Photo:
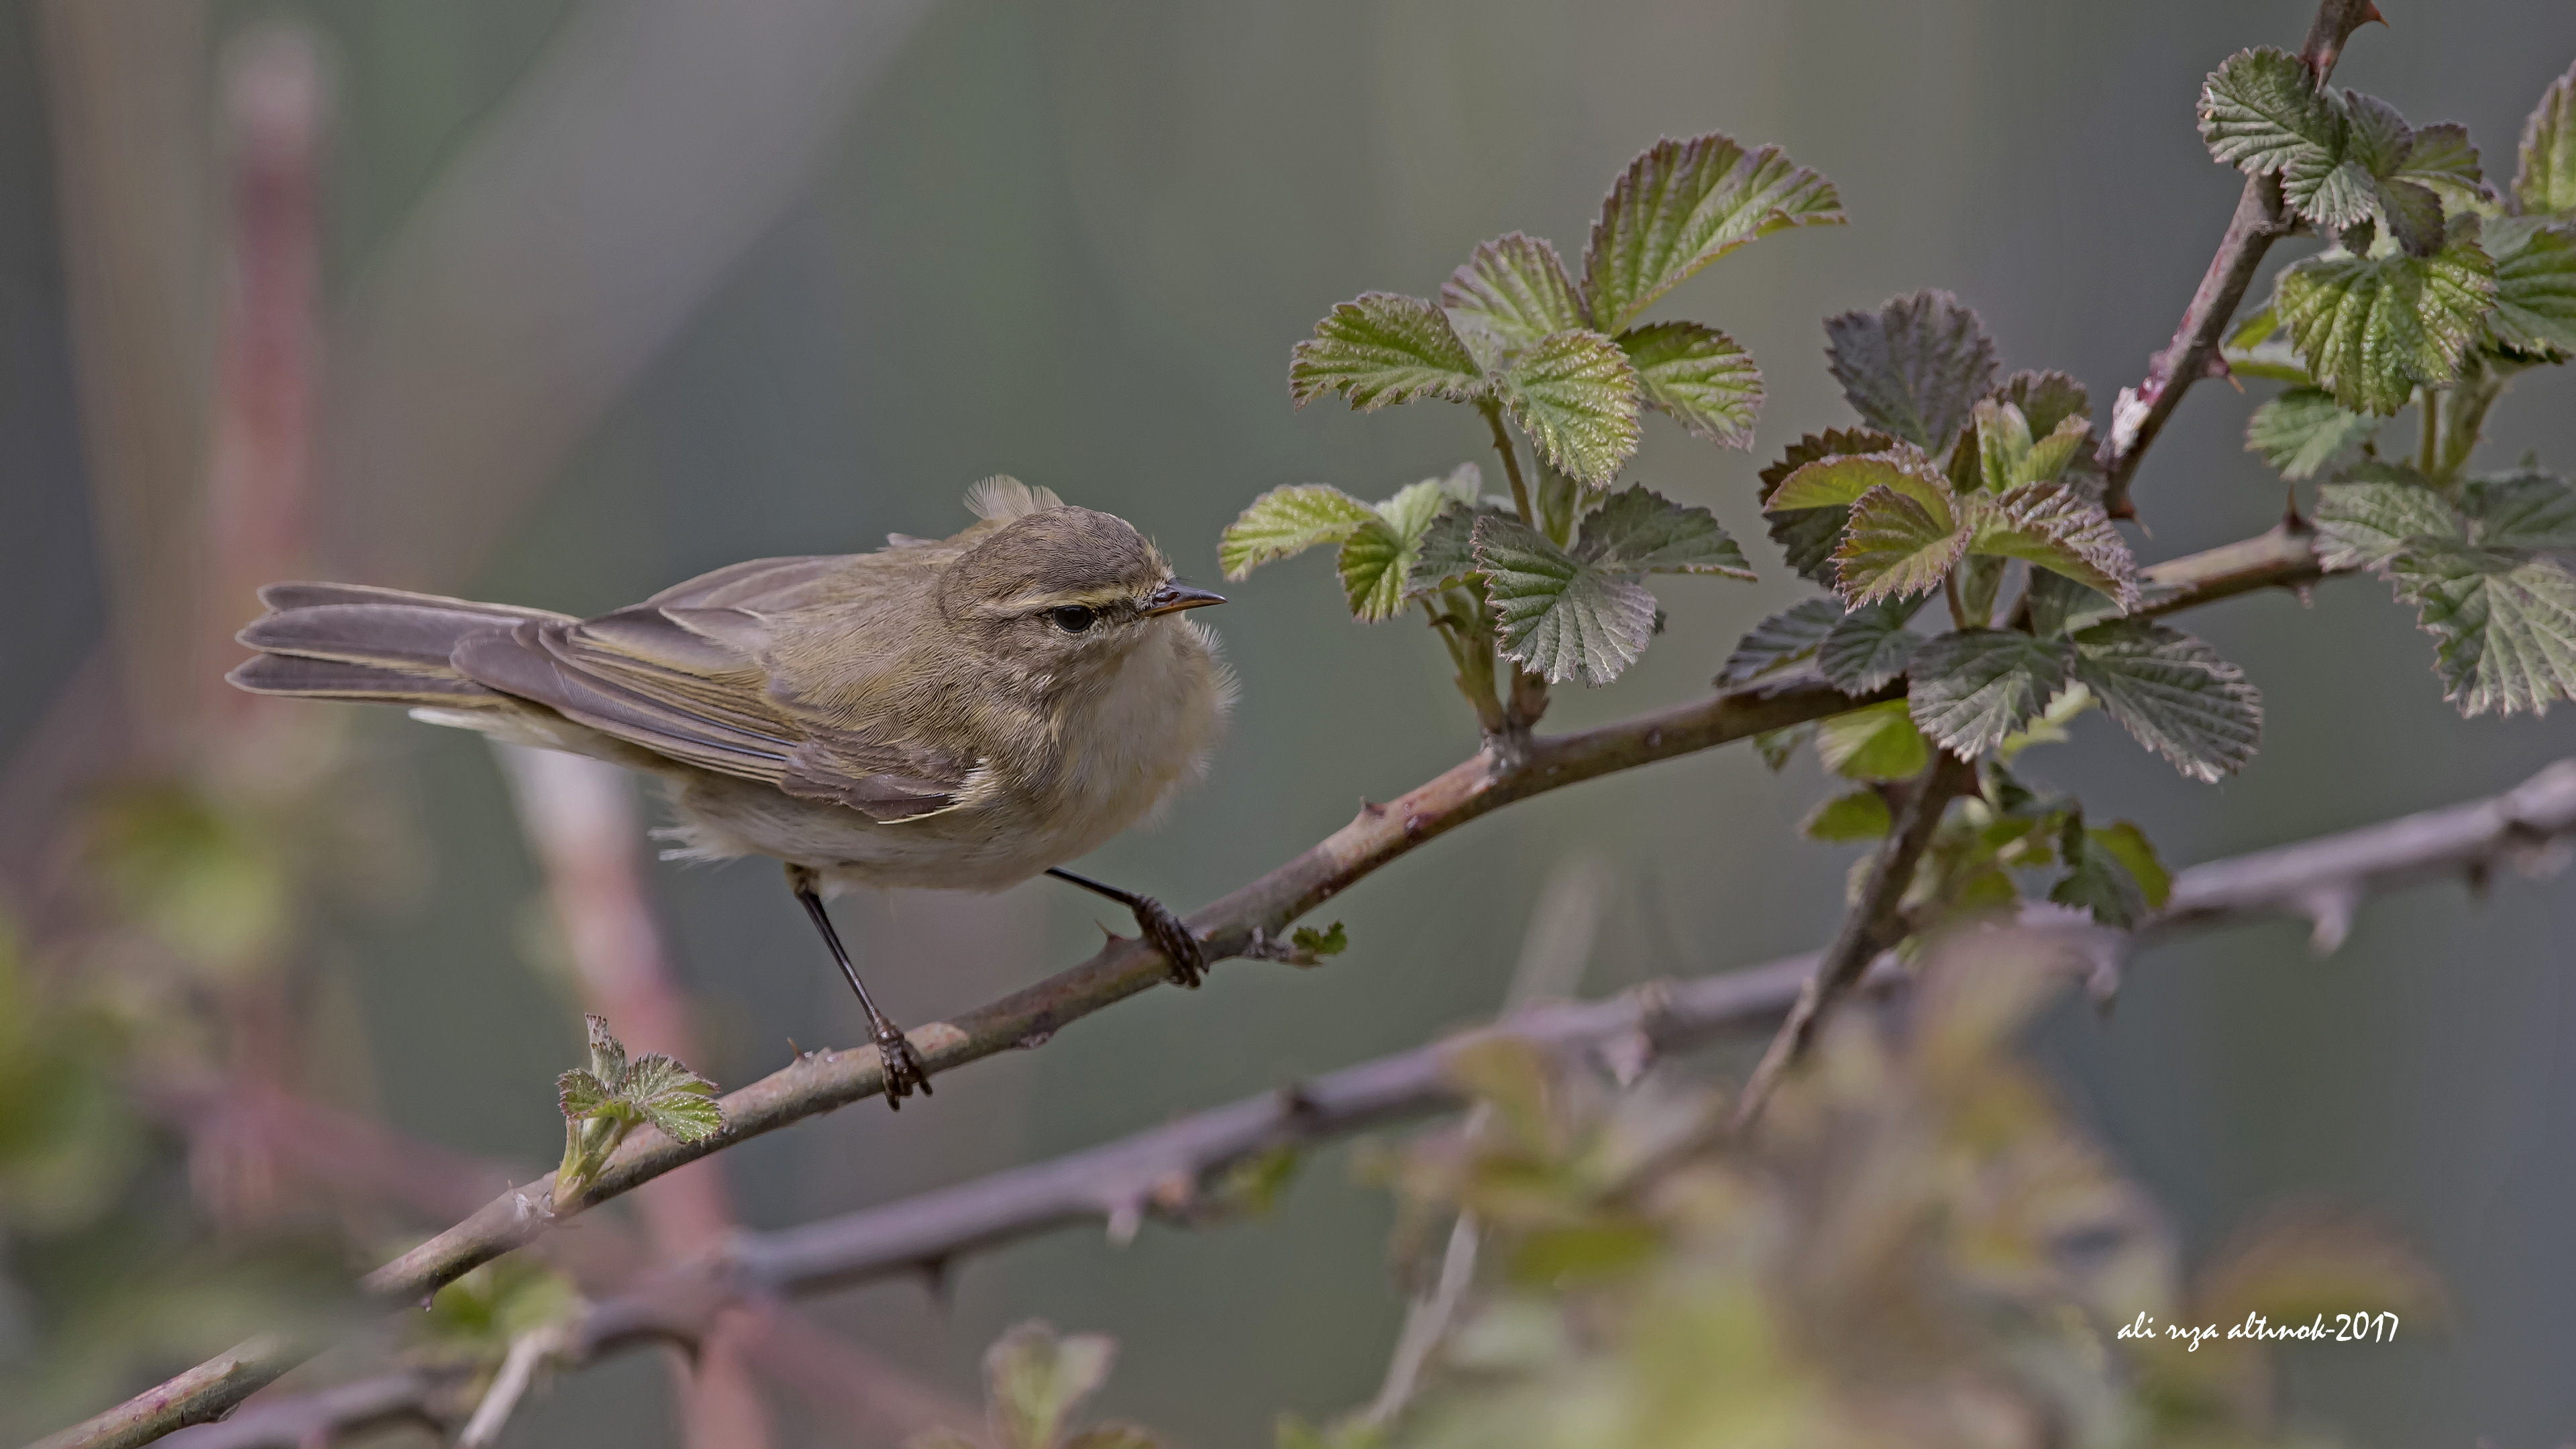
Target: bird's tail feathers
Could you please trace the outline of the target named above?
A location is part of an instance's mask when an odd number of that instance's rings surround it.
[[[521,622],[563,620],[553,613],[359,585],[294,582],[268,585],[258,595],[270,611],[244,628],[236,638],[259,653],[227,675],[231,683],[253,693],[476,710],[508,706],[510,699],[453,670],[449,659],[460,644],[478,635],[511,629]]]

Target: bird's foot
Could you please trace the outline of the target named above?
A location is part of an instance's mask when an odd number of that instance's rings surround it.
[[[916,1086],[925,1097],[933,1094],[928,1074],[922,1060],[899,1028],[889,1021],[880,1021],[875,1027],[874,1040],[880,1052],[885,1099],[891,1109],[899,1111],[901,1099],[910,1095]]]
[[[1180,918],[1152,897],[1138,896],[1132,904],[1133,913],[1144,936],[1164,954],[1170,963],[1169,979],[1175,984],[1194,990],[1200,985],[1208,965],[1204,945]]]

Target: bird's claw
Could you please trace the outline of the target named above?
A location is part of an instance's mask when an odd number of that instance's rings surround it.
[[[902,1032],[889,1021],[878,1025],[875,1032],[875,1043],[880,1051],[885,1099],[891,1109],[899,1111],[901,1099],[909,1095],[917,1087],[924,1096],[933,1095],[928,1073],[919,1056]]]
[[[1143,935],[1164,954],[1170,964],[1169,978],[1174,984],[1193,989],[1200,985],[1208,964],[1203,944],[1178,917],[1152,897],[1138,897],[1132,909]]]

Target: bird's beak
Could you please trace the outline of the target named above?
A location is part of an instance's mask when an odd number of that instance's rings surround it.
[[[1147,599],[1143,614],[1152,617],[1226,602],[1226,597],[1211,591],[1175,582],[1168,582]]]

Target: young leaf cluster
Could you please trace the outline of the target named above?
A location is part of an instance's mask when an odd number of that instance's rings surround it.
[[[1399,1204],[1398,1248],[1430,1257],[1452,1218],[1471,1218],[1480,1236],[1477,1272],[1429,1366],[1421,1393],[1380,1429],[1364,1418],[1281,1436],[1281,1449],[1384,1443],[1413,1449],[1572,1449],[1615,1444],[2281,1444],[2310,1441],[2269,1414],[2266,1346],[2243,1338],[2187,1344],[2119,1332],[2134,1321],[2235,1324],[2253,1312],[2305,1324],[2321,1292],[2354,1295],[2404,1315],[2431,1314],[2440,1300],[2431,1275],[2388,1237],[2319,1213],[2279,1224],[2190,1276],[2158,1212],[2015,1052],[2013,1039],[2050,999],[2063,966],[2023,939],[1931,950],[1922,984],[1901,1028],[1844,1017],[1823,1034],[1817,1067],[1785,1082],[1756,1135],[1728,1132],[1719,1094],[1656,1072],[1625,1088],[1522,1044],[1481,1042],[1456,1052],[1451,1073],[1479,1104],[1478,1127],[1425,1135],[1387,1167]],[[2083,859],[2116,861],[2119,844],[2085,835]]]
[[[1610,190],[1585,252],[1579,281],[1550,242],[1517,232],[1483,243],[1443,286],[1438,300],[1372,292],[1336,306],[1292,352],[1290,391],[1298,404],[1337,393],[1358,411],[1430,398],[1470,404],[1483,415],[1506,469],[1510,498],[1484,498],[1473,465],[1370,506],[1324,484],[1296,485],[1265,493],[1224,533],[1219,554],[1229,577],[1322,543],[1338,544],[1344,589],[1355,618],[1375,622],[1418,602],[1451,651],[1461,687],[1490,731],[1530,723],[1537,682],[1605,684],[1634,662],[1660,624],[1653,598],[1639,582],[1648,573],[1709,573],[1751,578],[1740,551],[1705,509],[1685,508],[1639,485],[1613,495],[1613,484],[1638,447],[1642,410],[1661,410],[1695,436],[1724,445],[1747,446],[1764,391],[1750,354],[1721,331],[1696,321],[1642,321],[1647,308],[1712,261],[1774,230],[1844,221],[1832,184],[1773,147],[1750,148],[1713,134],[1659,143],[1634,159]],[[1496,654],[1515,667],[1508,706],[1497,688]]]
[[[2231,109],[2213,133],[2205,98],[2204,127],[2219,158],[2257,169],[2278,152],[2287,198],[2296,206],[2302,191],[2288,179],[2313,171],[2329,142],[2343,147],[2342,169],[2398,156],[2395,186],[2422,189],[2443,212],[2443,239],[2428,252],[2362,235],[2283,271],[2273,304],[2237,327],[2227,354],[2233,369],[2290,384],[2251,415],[2247,445],[2289,480],[2325,475],[2316,506],[2328,567],[2372,569],[2388,577],[2436,642],[2435,669],[2448,697],[2466,714],[2544,710],[2552,700],[2576,697],[2576,578],[2557,555],[2575,544],[2568,487],[2530,458],[2504,473],[2468,474],[2489,411],[2516,372],[2576,357],[2576,68],[2552,83],[2526,125],[2512,187],[2490,189],[2465,132],[2449,126],[2407,131],[2380,102],[2272,85],[2287,75],[2268,52],[2246,52],[2210,79],[2212,90],[2243,102],[2259,92],[2297,140],[2267,150],[2255,140],[2273,134]],[[2411,458],[2383,458],[2377,444],[2381,418],[2411,403],[2420,413],[2420,444]]]
[[[2231,338],[2231,352],[2295,386],[2255,416],[2248,443],[2288,477],[2306,477],[2375,431],[2368,420],[2393,415],[2421,394],[2474,383],[2483,372],[2565,359],[2576,345],[2576,201],[2558,187],[2570,78],[2554,85],[2525,133],[2522,175],[2507,196],[2490,189],[2465,129],[2452,123],[2415,128],[2383,100],[2320,87],[2297,57],[2260,48],[2232,56],[2203,86],[2200,127],[2214,157],[2256,176],[2277,176],[2294,217],[2336,240],[2334,246],[2279,273],[2272,302]],[[2267,338],[2285,329],[2284,346],[2255,358]]]
[[[1904,676],[1908,698],[1859,710],[1819,727],[1814,735],[1827,768],[1857,780],[1898,780],[1920,769],[1935,745],[1967,759],[1998,751],[2033,727],[2061,700],[2097,702],[2139,740],[2193,777],[2210,781],[2250,760],[2260,728],[2259,698],[2238,671],[2188,635],[2124,616],[2141,601],[2136,563],[2101,505],[2087,394],[2064,374],[2022,372],[2000,382],[1996,350],[1973,311],[1945,292],[1921,292],[1827,321],[1831,369],[1866,426],[1806,436],[1762,474],[1762,505],[1792,567],[1835,591],[1764,620],[1727,660],[1719,682],[1739,685],[1808,659],[1838,689],[1866,695]],[[1935,592],[1943,595],[1953,628],[1927,636],[1908,625]],[[1997,622],[1997,599],[2017,564],[2024,583],[2020,601]]]
[[[679,1143],[696,1142],[722,1129],[724,1120],[714,1084],[666,1054],[649,1053],[630,1060],[622,1043],[610,1033],[606,1017],[587,1015],[589,1066],[566,1071],[558,1079],[559,1106],[566,1121],[566,1147],[553,1192],[558,1209],[576,1205],[592,1177],[636,1125],[648,1123]]]
[[[907,1439],[905,1449],[1156,1449],[1161,1440],[1134,1423],[1112,1422],[1077,1431],[1071,1427],[1074,1413],[1105,1384],[1117,1356],[1114,1340],[1099,1334],[1058,1335],[1048,1324],[1032,1320],[1009,1329],[988,1348],[983,1361],[988,1425],[981,1436],[946,1428],[931,1429]]]

